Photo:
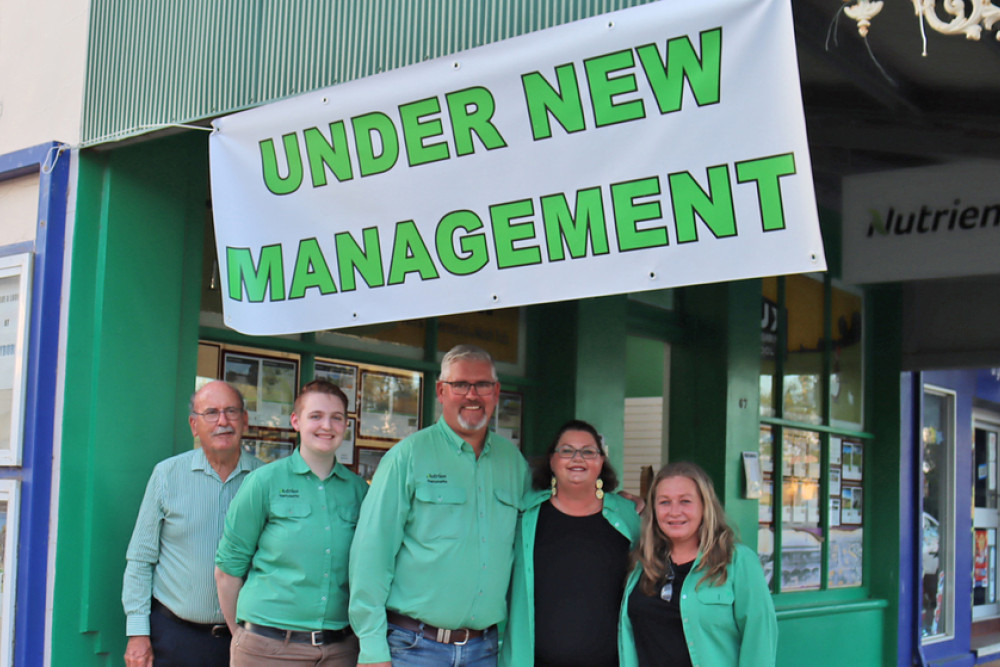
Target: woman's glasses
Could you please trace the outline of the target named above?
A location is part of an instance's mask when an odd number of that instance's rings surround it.
[[[672,563],[668,559],[668,571],[665,577],[665,582],[660,591],[660,598],[664,601],[669,603],[672,599],[673,591],[673,584],[675,575]]]

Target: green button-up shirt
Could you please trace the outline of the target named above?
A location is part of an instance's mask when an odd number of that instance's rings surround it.
[[[224,573],[247,580],[239,593],[236,616],[241,621],[294,630],[340,629],[348,625],[348,557],[360,506],[368,487],[362,479],[337,462],[327,479],[319,479],[310,469],[296,448],[292,455],[269,464],[249,476],[230,505],[215,562]]]
[[[223,623],[224,619],[219,605],[214,577],[213,560],[223,528],[227,508],[248,473],[263,464],[254,457],[243,452],[236,467],[223,483],[199,447],[157,463],[150,477],[127,551],[122,597],[126,620],[126,635],[150,635],[149,618],[152,596],[180,617],[197,623]]]
[[[396,444],[382,459],[363,507],[351,554],[350,622],[361,643],[360,663],[389,661],[386,608],[438,627],[485,629],[505,619],[506,597],[513,559],[514,535],[520,499],[528,484],[528,467],[522,455],[510,442],[490,432],[478,460],[471,446],[459,437],[443,419]]]

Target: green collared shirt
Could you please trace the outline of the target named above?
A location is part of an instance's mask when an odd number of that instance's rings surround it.
[[[348,558],[360,506],[368,487],[362,479],[337,462],[327,479],[319,479],[310,469],[297,449],[290,456],[271,463],[250,475],[230,505],[215,562],[224,573],[246,580],[239,594],[236,615],[238,620],[291,630],[341,629],[348,625]]]
[[[437,627],[485,629],[505,619],[506,597],[513,559],[514,534],[520,499],[528,484],[528,468],[523,456],[509,441],[489,432],[478,460],[471,446],[460,438],[443,420],[407,438],[389,450],[380,463],[363,506],[351,554],[351,625],[361,642],[360,663],[389,661],[386,613],[387,608]]]
[[[736,544],[731,562],[727,567],[727,582],[715,585],[703,582],[704,572],[699,570],[702,554],[698,555],[681,588],[680,611],[685,639],[693,667],[773,667],[776,663],[778,628],[772,599],[756,552],[742,544]],[[642,573],[641,565],[637,564],[627,580],[620,613],[619,636],[619,654],[621,667],[639,667],[632,626],[628,611],[628,598],[638,583]]]
[[[156,465],[149,480],[127,551],[122,595],[127,636],[150,635],[149,619],[151,600],[153,596],[180,617],[197,623],[223,623],[224,619],[218,602],[213,563],[228,506],[248,473],[263,464],[254,457],[243,452],[235,469],[223,483],[199,448],[169,458]]]

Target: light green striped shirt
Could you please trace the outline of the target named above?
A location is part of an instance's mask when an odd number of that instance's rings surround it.
[[[502,621],[506,615],[506,597],[513,559],[514,533],[520,500],[528,481],[527,463],[521,453],[508,441],[490,432],[478,460],[470,447],[443,420],[408,437],[389,450],[380,463],[362,508],[351,552],[350,573],[350,622],[361,643],[360,663],[388,661],[386,608],[438,627],[484,629]]]
[[[217,546],[223,531],[225,515],[231,501],[248,473],[263,464],[257,458],[243,452],[236,468],[223,483],[200,448],[163,460],[154,469],[147,486],[127,552],[122,595],[127,636],[148,635],[151,598],[155,598],[181,618],[198,623],[223,623],[224,619],[219,605],[214,577],[214,559]]]

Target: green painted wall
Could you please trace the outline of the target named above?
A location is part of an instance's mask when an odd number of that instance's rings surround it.
[[[900,572],[900,543],[903,538],[900,527],[901,505],[900,463],[902,454],[900,393],[902,346],[902,291],[896,284],[869,289],[866,300],[866,382],[869,388],[866,419],[875,437],[872,446],[866,447],[864,468],[871,477],[868,482],[864,509],[866,520],[865,530],[879,539],[867,539],[864,563],[864,574],[872,596],[886,600],[889,606],[883,620],[883,665],[895,665],[897,660]]]
[[[663,396],[664,384],[664,369],[665,343],[661,340],[655,340],[633,336],[628,336],[626,340],[626,398]]]
[[[670,460],[692,460],[702,466],[713,479],[730,519],[743,542],[756,550],[758,501],[743,499],[741,451],[758,449],[759,434],[760,304],[761,295],[760,280],[686,287],[680,294],[684,339],[671,348],[670,407]]]
[[[199,132],[104,153],[81,153],[72,267],[66,360],[65,406],[61,454],[52,655],[52,665],[121,664],[125,641],[120,596],[126,546],[149,473],[154,463],[192,445],[185,418],[197,346],[197,313],[185,312],[185,295],[195,289],[201,257],[201,229],[207,192],[207,136]]]

